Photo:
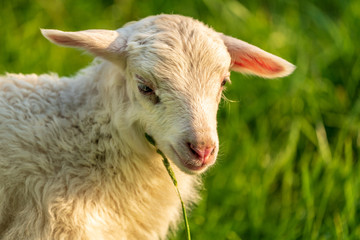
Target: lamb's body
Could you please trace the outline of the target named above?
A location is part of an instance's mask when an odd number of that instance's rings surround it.
[[[293,70],[292,65],[286,61],[239,40],[219,34],[201,23],[190,18],[173,15],[159,15],[136,22],[116,31],[103,30],[72,32],[68,33],[54,30],[42,31],[46,37],[57,44],[82,48],[102,58],[72,78],[59,78],[54,75],[8,75],[0,78],[0,239],[26,240],[39,239],[157,239],[166,237],[169,227],[174,226],[180,215],[181,207],[171,180],[162,164],[160,157],[145,139],[144,132],[148,133],[154,137],[159,147],[171,160],[183,199],[188,205],[196,201],[199,178],[193,174],[200,173],[215,162],[218,149],[218,140],[216,128],[216,114],[223,87],[229,77],[229,69],[270,77],[285,76]]]
[[[0,186],[0,235],[5,239],[82,239],[88,238],[97,239],[155,239],[166,235],[169,224],[178,218],[180,204],[175,191],[160,158],[140,142],[136,143],[131,142],[139,129],[135,126],[131,127],[124,125],[121,133],[113,127],[101,94],[105,94],[106,89],[98,90],[98,85],[104,69],[108,63],[99,63],[85,70],[86,74],[80,74],[74,78],[59,78],[53,75],[9,75],[5,78],[0,78],[0,182],[6,184]],[[196,178],[176,171],[182,193],[187,201],[197,196],[193,191]],[[121,76],[119,71],[113,78]]]

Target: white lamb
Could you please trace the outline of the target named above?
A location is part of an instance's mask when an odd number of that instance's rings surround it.
[[[143,136],[145,132],[153,136],[159,147],[171,160],[183,199],[188,205],[198,200],[199,174],[215,163],[219,146],[216,125],[216,115],[224,84],[229,80],[229,70],[270,78],[286,76],[294,70],[293,65],[282,59],[247,43],[219,33],[192,18],[175,15],[158,15],[128,24],[116,31],[104,30],[91,30],[75,32],[64,32],[56,30],[42,30],[43,35],[56,44],[83,49],[98,57],[93,64],[70,78],[53,75],[34,75],[8,74],[0,78],[0,239],[28,240],[35,239],[165,239],[170,228],[174,228],[181,215],[180,201],[159,156]]]

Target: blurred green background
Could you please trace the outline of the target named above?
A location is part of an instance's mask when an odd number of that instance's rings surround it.
[[[222,102],[218,117],[218,126],[221,145],[221,152],[217,165],[204,175],[205,183],[200,204],[191,212],[189,221],[194,239],[360,239],[360,56],[360,0],[330,0],[326,1],[306,0],[293,1],[289,0],[240,0],[184,0],[180,1],[118,0],[95,1],[85,0],[2,0],[0,4],[0,73],[11,72],[33,73],[57,72],[61,75],[70,75],[91,62],[91,57],[73,49],[65,49],[51,44],[41,36],[39,28],[55,28],[65,30],[79,30],[95,28],[117,29],[125,23],[158,13],[175,13],[191,16],[204,22],[218,31],[240,38],[288,60],[298,66],[294,74],[283,79],[268,80],[232,73],[232,85],[228,86],[226,96],[235,102]],[[181,227],[170,239],[185,239],[184,231]]]

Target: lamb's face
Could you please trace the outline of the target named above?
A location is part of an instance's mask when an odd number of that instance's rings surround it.
[[[240,72],[268,78],[284,77],[291,73],[295,67],[287,61],[245,42],[216,32],[197,21],[190,18],[176,15],[159,15],[146,18],[138,22],[128,25],[116,31],[106,30],[90,30],[75,32],[64,32],[56,30],[41,30],[45,37],[56,44],[84,49],[95,55],[110,61],[126,72],[126,90],[131,104],[125,105],[131,113],[131,121],[138,121],[145,131],[154,137],[159,147],[180,169],[190,173],[200,173],[215,162],[219,146],[216,128],[216,115],[224,85],[229,79],[229,69]],[[117,111],[115,94],[110,97],[112,111]]]
[[[133,101],[137,117],[146,132],[155,139],[160,149],[182,170],[189,173],[200,173],[215,162],[219,147],[216,116],[224,85],[229,81],[230,56],[218,34],[207,28],[197,31],[182,32],[181,36],[165,31],[154,35],[138,37],[134,35],[134,41],[129,40],[127,49],[128,55],[127,61],[128,85],[128,91],[133,93]],[[200,24],[201,29],[206,27]]]

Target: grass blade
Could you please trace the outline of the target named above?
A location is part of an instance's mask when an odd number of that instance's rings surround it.
[[[184,221],[186,232],[187,240],[191,240],[190,228],[189,225],[187,217],[185,205],[183,201],[179,190],[178,187],[177,181],[174,173],[167,158],[163,152],[159,149],[157,148],[155,140],[149,135],[146,133],[145,132],[145,137],[150,144],[151,144],[156,148],[156,152],[160,155],[161,155],[163,159],[163,163],[169,175],[172,180],[175,187],[176,191],[181,203]]]

